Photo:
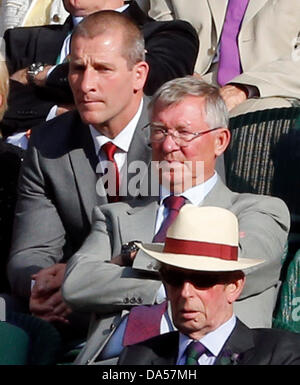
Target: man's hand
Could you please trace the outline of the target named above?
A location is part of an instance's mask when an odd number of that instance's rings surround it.
[[[45,65],[43,71],[38,73],[35,77],[34,80],[34,84],[39,87],[43,87],[46,85],[47,75],[48,71],[53,67],[50,65]],[[26,68],[16,71],[12,76],[11,74],[11,79],[19,82],[23,84],[24,85],[29,85],[29,80],[27,72],[29,68],[30,67],[26,67]]]
[[[138,251],[132,251],[130,255],[129,260],[125,261],[124,262],[124,258],[120,255],[111,258],[110,264],[111,263],[121,266],[132,266],[132,264],[136,256],[137,252]]]
[[[246,100],[247,100],[247,92],[241,87],[239,87],[235,85],[226,85],[221,88],[220,89],[220,93],[227,107],[228,111],[232,110],[232,109]]]
[[[66,264],[56,264],[48,268],[40,270],[37,274],[33,275],[32,278],[35,282],[31,294],[29,307],[32,314],[49,322],[57,322],[68,323],[67,316],[71,313],[71,309],[64,303],[61,293],[61,287],[66,267]]]

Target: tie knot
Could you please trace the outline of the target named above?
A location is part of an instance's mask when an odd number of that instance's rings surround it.
[[[197,365],[199,357],[207,351],[206,347],[201,343],[198,341],[192,341],[188,346],[186,350],[186,364],[189,365]]]
[[[106,155],[108,160],[111,161],[113,161],[115,152],[116,152],[117,148],[118,147],[111,142],[106,142],[102,147],[102,148]]]
[[[181,208],[185,203],[185,198],[181,196],[177,196],[171,195],[170,196],[164,199],[164,204],[166,208],[170,210],[174,210],[179,211]]]

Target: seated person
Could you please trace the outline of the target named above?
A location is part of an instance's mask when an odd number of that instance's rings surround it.
[[[74,108],[73,96],[68,83],[68,58],[70,40],[73,28],[86,16],[97,11],[110,9],[117,10],[132,19],[141,28],[145,40],[146,60],[149,65],[150,70],[145,89],[146,95],[152,95],[157,88],[166,81],[173,78],[193,73],[198,50],[198,38],[194,29],[189,23],[181,21],[161,22],[155,21],[142,12],[134,0],[127,5],[123,0],[87,0],[76,2],[69,0],[64,0],[64,6],[70,15],[63,25],[11,29],[5,33],[6,53],[11,79],[11,90],[8,110],[2,123],[2,130],[5,137],[18,131],[24,131],[45,120],[49,113],[53,117]]]
[[[79,323],[73,321],[77,317],[64,302],[61,295],[61,287],[67,260],[79,249],[90,230],[92,211],[96,204],[107,203],[117,197],[97,194],[96,187],[101,186],[101,181],[96,180],[104,169],[107,160],[110,156],[118,171],[120,188],[135,176],[135,172],[127,172],[127,162],[138,160],[149,164],[151,155],[148,141],[142,130],[149,121],[147,110],[148,98],[144,97],[143,88],[148,74],[148,65],[145,60],[144,40],[141,31],[129,18],[118,12],[107,10],[88,15],[76,28],[72,37],[70,61],[70,81],[78,111],[71,111],[32,130],[29,146],[21,170],[10,259],[7,270],[14,299],[23,300],[28,312],[28,301],[31,313],[63,329],[85,336],[87,330]]]
[[[38,0],[2,0],[0,3],[0,37],[2,37],[4,32],[8,29],[11,28],[23,26],[37,26],[49,24],[56,24],[64,22],[68,14],[64,8],[61,0],[46,0],[42,1]]]
[[[300,338],[298,334],[275,329],[250,329],[234,315],[233,305],[242,293],[246,280],[245,273],[250,269],[254,270],[264,261],[257,259],[238,258],[239,230],[237,217],[226,209],[214,207],[194,207],[187,204],[180,212],[176,220],[169,228],[165,245],[149,244],[140,246],[143,251],[160,263],[160,273],[171,304],[173,321],[178,331],[165,334],[125,348],[121,355],[118,364],[123,365],[228,365],[236,364],[247,365],[300,365]]]
[[[292,105],[299,105],[300,93],[300,68],[299,64],[300,42],[300,2],[296,0],[268,0],[264,1],[232,0],[204,1],[191,0],[187,2],[180,0],[150,0],[150,6],[149,15],[158,20],[182,19],[190,22],[198,32],[200,43],[199,52],[195,70],[204,80],[220,86],[220,91],[230,112],[230,116],[235,116],[247,112],[278,107],[288,107]]]
[[[131,242],[136,240],[146,242],[164,242],[167,228],[184,203],[190,203],[196,206],[216,206],[225,208],[231,211],[237,216],[240,228],[239,251],[239,258],[262,258],[266,261],[249,275],[246,285],[236,307],[237,315],[249,326],[271,327],[273,309],[277,296],[277,289],[281,268],[281,260],[288,235],[290,219],[288,210],[284,202],[277,198],[250,194],[240,194],[230,191],[223,183],[215,170],[216,161],[226,149],[230,140],[230,132],[228,128],[228,112],[217,88],[191,76],[172,80],[166,83],[153,96],[150,113],[151,125],[152,166],[153,176],[152,187],[160,184],[160,188],[153,189],[150,196],[139,197],[128,203],[121,202],[94,208],[92,231],[82,246],[68,262],[62,289],[64,299],[73,310],[94,313],[90,330],[90,336],[76,363],[83,364],[103,359],[101,352],[113,331],[120,322],[122,313],[136,306],[160,303],[165,300],[165,294],[153,263],[145,254],[139,252],[135,257],[130,251]],[[153,175],[157,166],[159,176]]]

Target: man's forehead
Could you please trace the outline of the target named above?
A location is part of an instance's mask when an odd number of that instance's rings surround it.
[[[152,121],[154,122],[159,121],[164,122],[168,122],[172,124],[172,128],[181,127],[195,123],[198,125],[203,121],[205,122],[206,118],[205,105],[203,97],[186,97],[178,102],[173,103],[169,105],[158,101],[154,106],[152,113]]]

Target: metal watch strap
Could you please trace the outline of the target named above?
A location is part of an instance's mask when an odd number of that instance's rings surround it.
[[[44,63],[38,62],[36,63],[32,63],[29,67],[27,73],[29,80],[32,83],[34,83],[35,76],[39,74],[40,72],[44,71],[45,66]]]

